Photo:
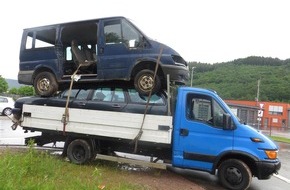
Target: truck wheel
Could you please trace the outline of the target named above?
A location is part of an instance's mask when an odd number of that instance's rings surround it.
[[[243,161],[235,159],[230,159],[223,161],[220,165],[218,169],[218,175],[219,179],[223,186],[229,189],[236,190],[242,190],[247,189],[250,185],[252,178],[252,174],[250,169],[249,168]]]
[[[58,85],[55,78],[53,74],[49,72],[40,72],[35,78],[34,83],[34,87],[36,94],[40,95],[41,96],[50,96],[54,94],[58,89]]]
[[[156,93],[156,92],[160,91],[161,87],[161,84],[160,79],[158,75],[156,75],[155,79],[155,83],[153,80],[154,76],[154,72],[151,70],[146,69],[144,70],[140,70],[142,71],[138,72],[134,79],[134,85],[136,90],[142,95],[149,95],[149,94],[152,89],[152,94]]]
[[[79,164],[83,164],[91,160],[92,158],[92,148],[89,143],[85,140],[81,139],[75,139],[77,140],[73,140],[68,146],[67,151],[67,156],[72,163]]]

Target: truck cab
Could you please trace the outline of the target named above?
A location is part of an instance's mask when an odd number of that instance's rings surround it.
[[[230,189],[247,189],[251,181],[252,175],[260,179],[268,179],[272,174],[277,172],[280,168],[281,164],[277,157],[278,147],[273,141],[255,129],[245,124],[241,123],[237,117],[232,113],[230,109],[218,95],[213,91],[196,88],[189,88],[181,87],[178,91],[177,101],[174,121],[173,138],[173,149],[172,162],[173,166],[184,168],[189,168],[206,171],[214,175],[218,169],[218,175],[221,182],[224,186]]]
[[[149,38],[128,19],[123,17],[111,17],[104,18],[43,26],[24,29],[21,42],[20,51],[20,58],[18,80],[19,84],[33,85],[37,94],[43,96],[52,96],[56,91],[66,89],[71,79],[72,75],[78,75],[74,79],[79,83],[93,83],[105,81],[125,81],[134,83],[135,88],[142,94],[148,94],[152,89],[154,93],[166,87],[166,77],[169,73],[170,78],[170,82],[178,84],[185,84],[188,79],[189,75],[187,62],[173,49]],[[159,62],[157,56],[161,54]],[[158,63],[158,70],[154,71]]]

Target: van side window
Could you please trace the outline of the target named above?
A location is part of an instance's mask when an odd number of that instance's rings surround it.
[[[223,114],[225,114],[225,112],[216,101],[211,98],[211,97],[204,95],[189,94],[188,96],[187,94],[186,113],[186,117],[190,120],[192,120],[204,122],[216,127],[222,128],[223,126]]]
[[[105,43],[108,44],[115,44],[122,43],[121,28],[121,24],[120,20],[117,20],[113,21],[109,21],[105,22],[104,30],[105,34]]]
[[[55,46],[56,32],[56,30],[54,29],[44,29],[46,30],[42,30],[31,32],[29,32],[26,39],[26,44],[25,48],[27,49],[40,48],[51,47]]]
[[[140,41],[142,38],[141,34],[131,25],[128,22],[120,20],[117,20],[113,21],[109,21],[105,22],[105,24],[104,28],[106,44],[115,44],[126,43],[124,44],[128,47],[137,47],[140,42]]]

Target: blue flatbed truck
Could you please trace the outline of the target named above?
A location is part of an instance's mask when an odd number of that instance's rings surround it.
[[[198,170],[208,172],[219,177],[221,184],[228,189],[247,189],[250,185],[253,176],[259,179],[268,179],[281,168],[281,164],[278,158],[278,146],[270,139],[255,129],[240,122],[227,105],[214,91],[199,88],[179,87],[174,103],[175,110],[170,116],[158,115],[146,115],[131,113],[78,109],[69,108],[70,117],[64,129],[61,117],[65,108],[35,105],[23,105],[21,118],[17,118],[17,123],[25,130],[38,131],[42,132],[42,136],[35,138],[37,144],[41,145],[45,142],[64,141],[63,155],[68,157],[72,163],[82,164],[92,159],[100,157],[106,158],[114,152],[133,153],[153,157],[152,161],[163,160],[163,164],[179,168]],[[115,161],[121,161],[117,157]]]

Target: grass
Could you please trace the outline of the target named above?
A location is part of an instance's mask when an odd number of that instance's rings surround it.
[[[5,151],[0,154],[0,188],[6,190],[14,189],[29,190],[55,190],[59,189],[66,190],[75,190],[73,189],[82,190],[86,190],[91,189],[96,190],[100,189],[121,190],[147,190],[146,186],[132,183],[126,181],[126,177],[128,173],[117,168],[115,163],[106,163],[98,161],[94,163],[86,165],[74,165],[62,158],[61,159],[46,152],[40,152],[30,147],[28,151],[15,153],[8,150]]]
[[[271,139],[278,142],[290,143],[290,139],[289,138],[274,136],[270,136]]]

